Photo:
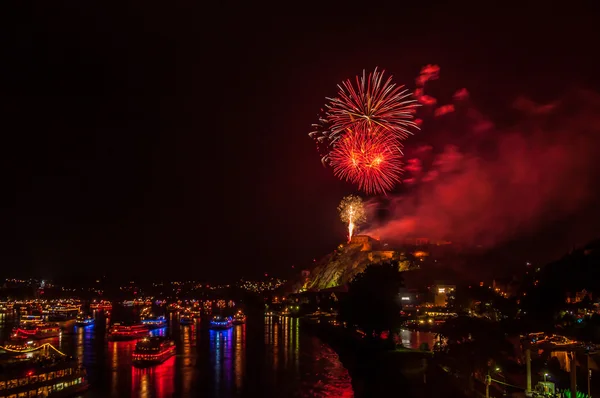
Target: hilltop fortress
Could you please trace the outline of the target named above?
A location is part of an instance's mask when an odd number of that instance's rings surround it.
[[[304,269],[296,279],[288,282],[284,288],[287,292],[317,291],[345,285],[369,265],[391,261],[398,264],[399,271],[419,270],[425,264],[432,252],[437,253],[451,247],[451,242],[432,242],[426,238],[417,238],[407,239],[401,244],[393,248],[377,239],[367,235],[355,235],[349,243],[340,244],[335,250],[314,263],[311,268]]]
[[[363,271],[370,264],[388,261],[398,261],[399,266],[408,270],[410,265],[403,261],[404,257],[403,253],[392,249],[378,240],[366,235],[355,235],[349,243],[341,244],[331,253],[316,262],[313,268],[304,270],[298,280],[294,281],[292,286],[288,286],[289,290],[296,292],[303,291],[316,291],[347,284],[359,273]]]

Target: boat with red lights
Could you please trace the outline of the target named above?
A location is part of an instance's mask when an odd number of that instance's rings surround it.
[[[90,305],[90,309],[103,310],[111,310],[112,308],[112,304],[110,301],[102,300],[98,302],[99,301],[94,300]]]
[[[176,346],[174,341],[165,337],[155,336],[157,337],[146,337],[137,342],[132,359],[133,365],[139,367],[150,366],[162,363],[176,354]]]
[[[40,322],[40,323],[20,325],[14,328],[12,333],[11,339],[18,340],[29,340],[33,339],[36,340],[55,337],[59,336],[61,332],[61,329],[59,325],[54,323],[50,323]]]
[[[238,325],[245,324],[246,320],[246,316],[240,309],[234,316],[232,322],[234,325]]]
[[[148,336],[150,331],[146,325],[138,324],[130,324],[114,323],[109,332],[109,338],[112,340],[132,340]]]

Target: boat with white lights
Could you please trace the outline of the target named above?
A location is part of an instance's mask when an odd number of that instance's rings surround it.
[[[17,340],[36,340],[55,337],[59,336],[61,332],[61,328],[58,324],[54,323],[38,322],[40,323],[21,324],[13,329],[13,333],[10,339]]]
[[[210,321],[210,327],[211,329],[220,330],[228,329],[232,327],[233,325],[233,321],[231,317],[224,317],[220,315],[215,315]]]
[[[91,315],[82,313],[79,313],[76,318],[75,323],[76,326],[84,327],[87,326],[92,325],[94,324],[95,320]]]
[[[133,365],[139,367],[150,366],[162,363],[176,354],[176,346],[174,341],[165,337],[159,336],[155,337],[146,337],[136,343],[136,346],[132,358]]]
[[[246,320],[246,316],[240,309],[234,316],[232,321],[234,325],[238,325],[245,324]]]
[[[48,343],[33,349],[9,351],[0,356],[0,397],[64,397],[70,397],[79,395],[89,388],[85,367],[80,367],[76,359],[68,356]]]
[[[141,321],[142,324],[146,326],[151,330],[163,328],[167,326],[167,322],[165,317],[163,316],[159,316],[149,315],[151,316],[144,317]]]
[[[80,311],[80,309],[78,306],[70,305],[60,305],[56,306],[51,306],[44,310],[43,313],[46,316],[47,320],[56,322],[60,321],[64,321],[75,318]]]
[[[149,336],[149,330],[147,326],[142,324],[132,324],[114,323],[110,329],[108,335],[109,339],[114,340],[132,340],[141,338]]]

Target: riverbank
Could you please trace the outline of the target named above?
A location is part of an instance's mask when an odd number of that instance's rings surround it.
[[[385,349],[358,337],[342,327],[329,324],[325,322],[319,323],[303,322],[303,328],[314,334],[336,351],[342,363],[351,375],[352,383],[356,398],[369,397],[379,397],[396,395],[408,398],[443,397],[465,397],[456,387],[451,376],[436,365],[431,352],[413,350],[404,348],[392,349]]]

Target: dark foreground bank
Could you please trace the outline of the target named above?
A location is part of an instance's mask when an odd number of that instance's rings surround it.
[[[318,336],[325,343],[335,350],[343,364],[351,375],[353,389],[357,398],[371,397],[401,396],[406,398],[451,397],[461,398],[465,396],[460,390],[451,376],[436,365],[431,353],[418,351],[401,349],[389,350],[380,347],[376,347],[365,339],[357,338],[346,329],[325,322],[319,323],[303,322],[303,328]]]

